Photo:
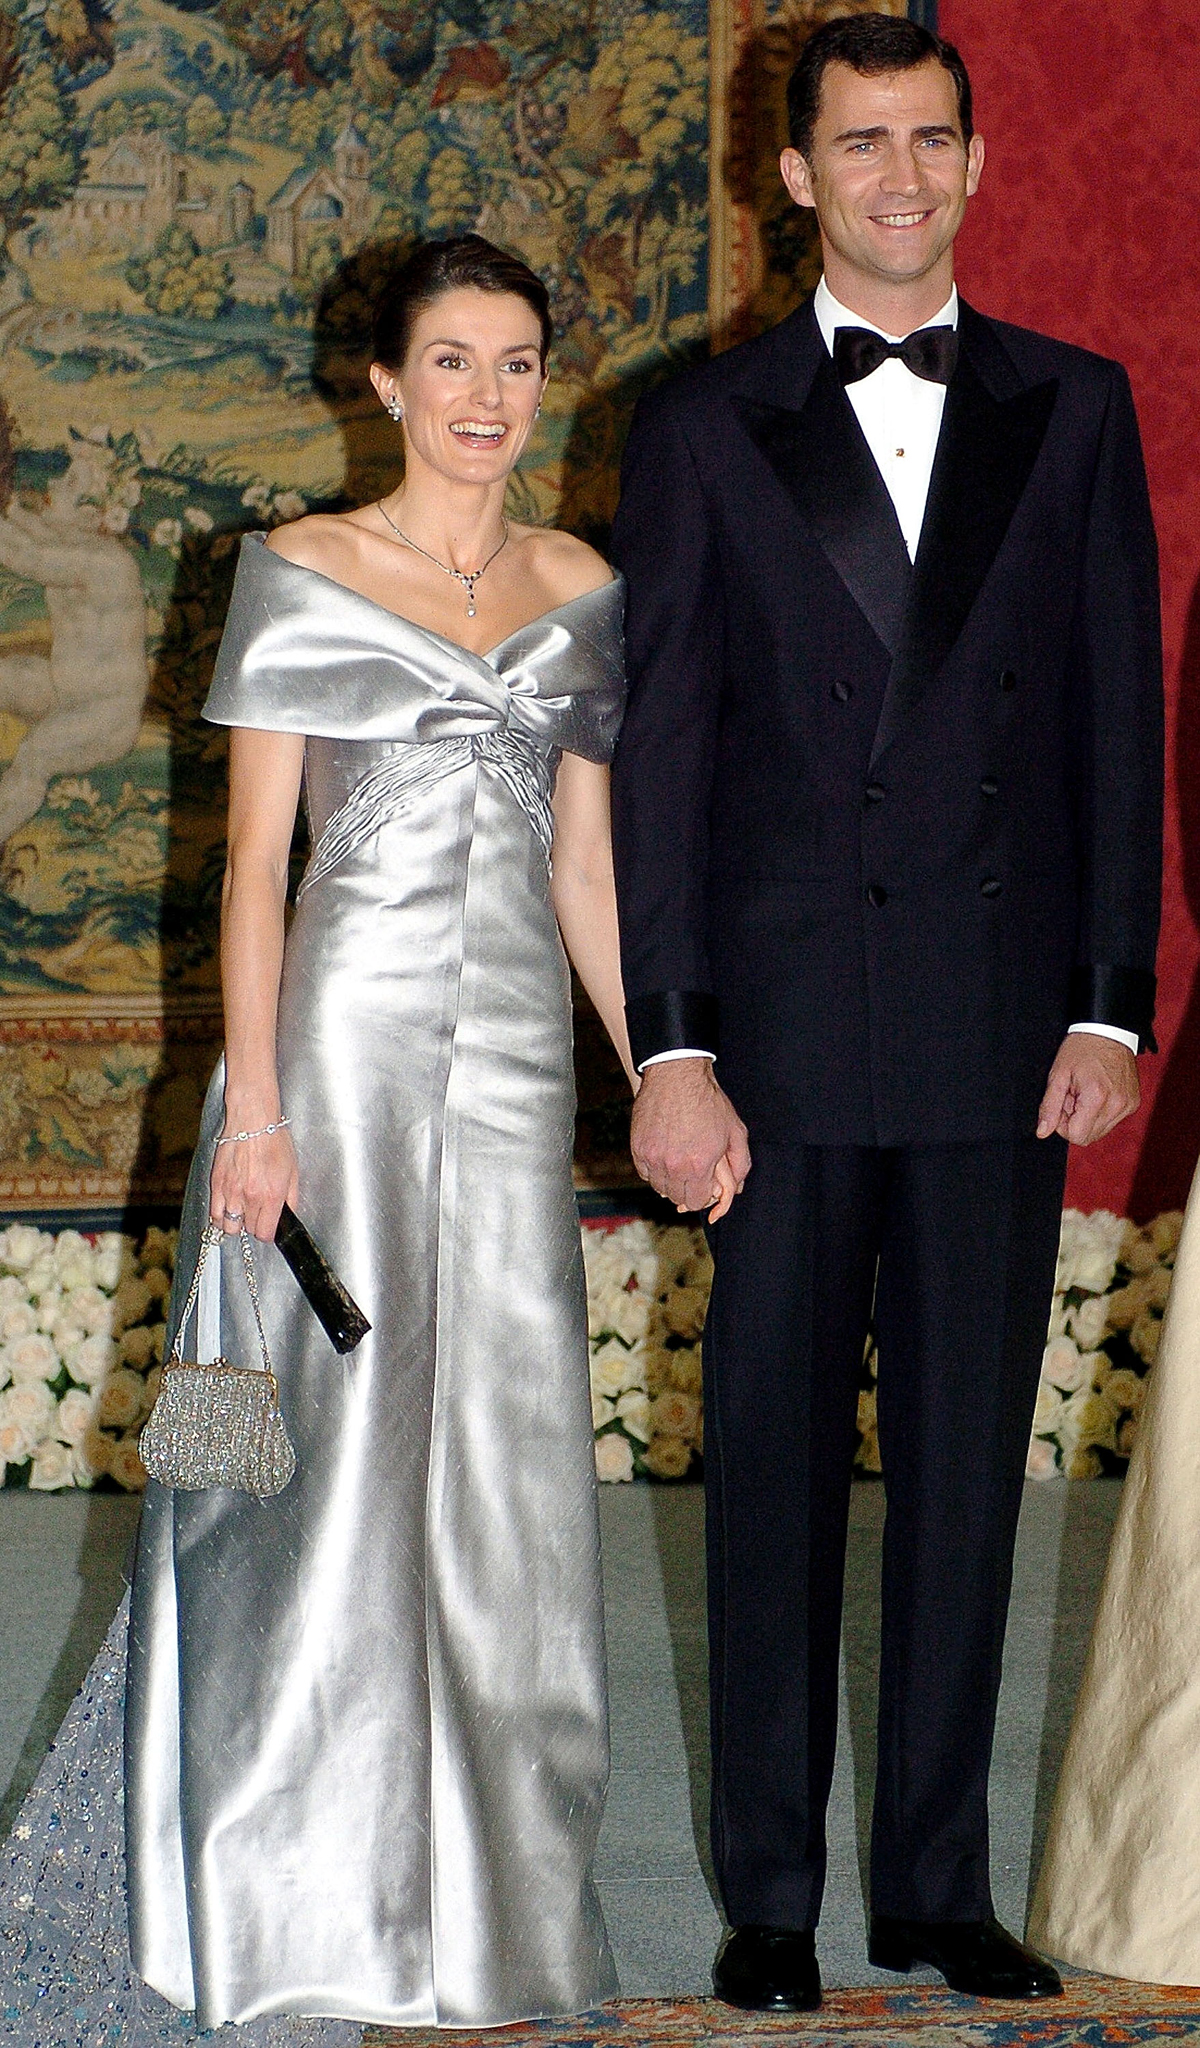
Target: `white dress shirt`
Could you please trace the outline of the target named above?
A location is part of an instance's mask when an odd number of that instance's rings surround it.
[[[867,376],[844,387],[892,502],[910,559],[915,561],[946,399],[946,385],[916,376],[900,359],[889,358]],[[890,333],[840,304],[822,278],[816,288],[812,306],[825,346],[833,355],[836,330],[843,326],[866,328],[895,343],[907,337]],[[1114,1039],[1137,1054],[1138,1036],[1111,1025],[1082,1022],[1070,1025],[1069,1033],[1092,1033]],[[958,326],[958,298],[956,286],[941,309],[921,326]],[[676,1058],[713,1056],[696,1048],[679,1048],[652,1056],[641,1067]]]

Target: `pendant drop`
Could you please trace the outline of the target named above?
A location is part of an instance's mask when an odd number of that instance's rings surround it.
[[[470,619],[476,616],[476,609],[473,604],[469,604],[467,608],[467,615]]]

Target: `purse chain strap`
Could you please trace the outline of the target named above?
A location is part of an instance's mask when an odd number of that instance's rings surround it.
[[[182,1349],[186,1328],[196,1303],[201,1279],[210,1251],[221,1243],[226,1234],[220,1225],[210,1222],[203,1232],[200,1251],[171,1352],[172,1362],[183,1365]],[[265,1334],[249,1233],[243,1224],[239,1232],[241,1256],[256,1323],[263,1361],[263,1371],[275,1381]]]

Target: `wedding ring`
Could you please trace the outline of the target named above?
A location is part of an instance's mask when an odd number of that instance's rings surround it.
[[[239,1223],[244,1220],[244,1212],[231,1212],[227,1210],[225,1213],[225,1221]]]

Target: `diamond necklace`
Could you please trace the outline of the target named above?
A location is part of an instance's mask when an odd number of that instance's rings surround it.
[[[467,593],[467,615],[470,619],[476,616],[474,586],[505,546],[509,538],[509,524],[502,514],[503,536],[497,547],[480,568],[473,572],[461,572],[448,565],[414,541],[401,530],[387,512],[382,501],[377,501],[377,507],[399,539],[463,585]]]

